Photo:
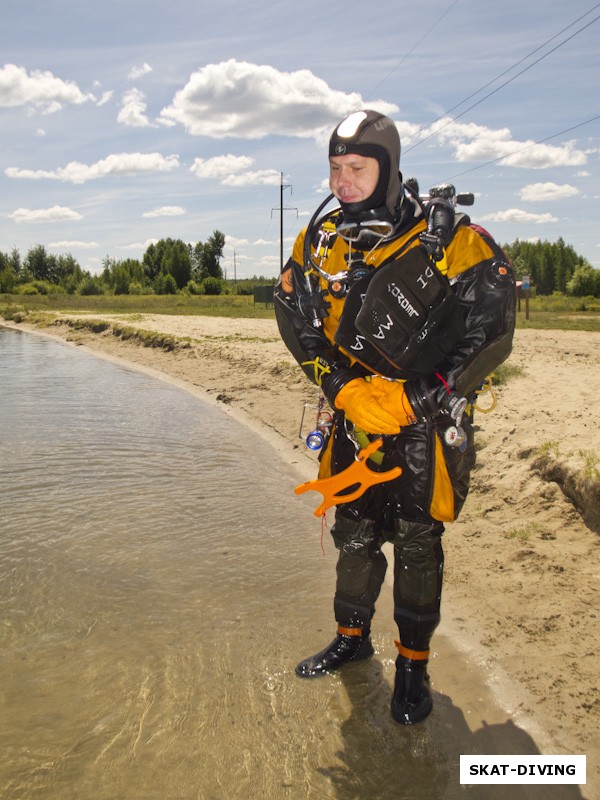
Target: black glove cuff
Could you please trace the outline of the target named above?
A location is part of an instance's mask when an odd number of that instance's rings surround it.
[[[411,379],[404,384],[406,396],[413,410],[413,412],[418,422],[427,422],[432,420],[439,412],[439,406],[435,396],[435,391],[427,379]]]

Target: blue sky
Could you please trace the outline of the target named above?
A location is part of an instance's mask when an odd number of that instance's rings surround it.
[[[596,267],[600,266],[599,196],[600,100],[600,2],[549,0],[526,4],[518,0],[432,0],[419,4],[388,0],[373,4],[348,0],[341,7],[308,0],[242,3],[237,0],[107,0],[97,3],[69,0],[4,0],[0,37],[0,251],[18,249],[22,255],[39,243],[55,254],[71,252],[84,268],[98,273],[104,258],[140,258],[149,243],[168,236],[190,242],[205,241],[216,228],[227,235],[223,264],[229,277],[278,274],[280,257],[280,180],[283,173],[284,252],[326,193],[328,135],[337,122],[352,111],[369,106],[389,114],[396,121],[402,142],[403,177],[417,177],[423,190],[446,180],[477,197],[470,215],[502,241],[563,238]]]

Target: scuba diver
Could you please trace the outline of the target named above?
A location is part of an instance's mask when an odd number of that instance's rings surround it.
[[[331,533],[339,555],[333,609],[338,631],[327,647],[297,664],[296,675],[311,679],[374,655],[370,625],[388,565],[381,545],[390,541],[394,550],[394,617],[399,633],[391,713],[399,724],[417,724],[431,713],[432,701],[427,668],[431,638],[439,622],[442,589],[444,524],[456,519],[466,499],[475,456],[472,413],[476,395],[486,378],[510,354],[515,321],[515,282],[509,261],[490,235],[455,210],[454,188],[446,184],[423,203],[414,184],[405,186],[400,169],[400,139],[394,121],[372,109],[352,113],[335,127],[329,143],[330,195],[297,238],[291,257],[284,266],[275,290],[276,317],[282,340],[310,380],[317,385],[334,412],[320,454],[319,479],[340,474],[355,462],[361,449],[379,439],[380,447],[368,458],[371,471],[396,475],[366,489],[359,497],[337,504]],[[331,211],[323,211],[335,197],[340,206]]]

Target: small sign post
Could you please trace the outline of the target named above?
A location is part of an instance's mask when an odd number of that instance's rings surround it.
[[[529,308],[530,286],[530,277],[531,276],[527,275],[522,276],[521,288],[525,294],[525,316],[526,320],[529,320]]]

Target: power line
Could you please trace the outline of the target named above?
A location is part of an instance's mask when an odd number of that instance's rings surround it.
[[[591,118],[538,141],[532,143],[496,158],[483,163],[475,167],[463,171],[452,176],[445,180],[449,181],[461,176],[498,162],[532,147],[546,142],[552,139],[565,134],[590,123],[600,119],[600,114]]]
[[[417,134],[439,121],[456,109],[504,76],[544,47],[570,28],[572,27],[599,7],[600,3],[598,3],[586,12],[536,48],[489,81],[481,87],[446,111],[430,123],[420,128],[417,132]]]
[[[496,93],[575,37],[599,19],[600,15],[598,15],[568,37],[544,54],[473,104],[438,128],[427,136],[421,139],[413,145],[405,149],[406,154],[437,134],[446,127],[462,117],[471,110]],[[594,7],[542,45],[536,49],[474,93],[453,107],[456,108],[494,82],[500,77],[536,52],[597,8],[599,3]],[[420,129],[415,135],[430,127],[449,113],[445,111],[445,114]]]
[[[417,134],[443,118],[488,87],[518,66],[565,32],[591,13],[597,8],[600,7],[600,3],[598,3],[586,12],[536,48],[532,51],[514,63],[512,65],[471,94],[453,106],[427,125],[420,128]]]
[[[415,44],[411,49],[407,51],[404,55],[396,64],[390,72],[381,80],[377,84],[365,98],[367,101],[377,90],[405,61],[420,45],[451,11],[459,0],[455,0],[446,10]]]

